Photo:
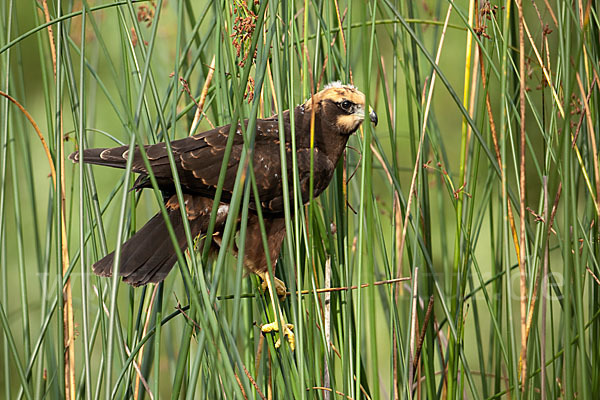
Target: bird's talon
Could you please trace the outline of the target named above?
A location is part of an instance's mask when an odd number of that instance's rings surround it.
[[[295,336],[293,332],[294,324],[284,324],[283,334],[282,335],[287,338],[290,345],[290,348],[293,352],[295,349]],[[265,324],[261,327],[261,332],[265,333],[279,332],[279,327],[277,322],[274,322]],[[275,348],[279,348],[281,345],[281,339],[278,339],[275,344]]]
[[[290,329],[286,335],[290,346],[291,351],[294,351],[295,349],[295,336],[294,334]]]
[[[278,296],[282,300],[286,299],[287,293],[287,288],[284,282],[278,278],[274,277],[275,289]],[[260,275],[261,279],[262,279],[261,288],[263,292],[266,292],[268,288],[268,282],[269,276],[266,274],[262,275]]]
[[[273,323],[269,323],[262,325],[261,330],[264,333],[270,333],[275,332],[279,330],[277,323],[278,322],[271,322]]]

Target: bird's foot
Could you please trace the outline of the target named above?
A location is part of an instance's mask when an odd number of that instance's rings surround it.
[[[292,331],[294,327],[293,324],[289,324],[285,323],[284,328],[282,334],[283,337],[287,337],[291,350],[294,351],[295,349],[295,336]],[[274,322],[265,324],[261,328],[261,332],[265,333],[279,332],[279,327],[278,322]],[[281,338],[275,342],[275,348],[279,348],[281,345]]]
[[[275,277],[273,277],[275,284],[275,289],[278,297],[282,300],[286,299],[287,293],[287,288],[284,282],[281,280]],[[269,277],[267,273],[263,273],[265,274],[259,274],[260,278],[261,276],[262,282],[261,287],[263,292],[267,291],[268,287],[268,283]]]

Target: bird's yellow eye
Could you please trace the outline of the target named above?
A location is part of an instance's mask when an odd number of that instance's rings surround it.
[[[346,100],[341,103],[341,108],[345,110],[346,111],[350,111],[353,104],[351,101],[347,100]]]

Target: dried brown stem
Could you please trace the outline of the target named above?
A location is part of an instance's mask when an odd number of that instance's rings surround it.
[[[242,394],[243,398],[246,400],[248,400],[245,390],[237,373],[237,371],[234,371],[234,375]]]
[[[189,134],[192,135],[195,130],[200,119],[201,115],[205,115],[203,111],[204,106],[207,95],[211,84],[215,69],[215,56],[213,56],[209,69],[201,94],[199,101],[196,104],[196,110]],[[211,122],[207,119],[210,125],[214,128]]]
[[[75,400],[75,359],[74,336],[74,320],[72,298],[71,281],[69,276],[64,284],[63,293],[64,310],[63,311],[64,333],[63,346],[64,344],[65,394],[65,398]],[[64,141],[60,141],[58,158],[60,165],[60,188],[56,186],[57,192],[60,191],[61,201],[61,211],[60,216],[62,264],[63,279],[67,272],[70,264],[66,231],[65,216],[65,206],[66,202],[65,191],[64,162]],[[57,80],[57,65],[56,46],[52,28],[50,24],[48,28],[50,52],[52,58],[54,80]],[[43,0],[44,17],[46,22],[50,22],[51,18],[49,12],[47,1]],[[59,114],[60,122],[58,135],[62,138],[63,134],[62,117],[62,109],[57,104]],[[57,186],[55,178],[54,183]]]
[[[305,389],[308,391],[311,390],[320,390],[324,391],[328,393],[333,393],[333,391],[331,388],[325,387],[317,387],[319,386],[315,387]],[[353,400],[353,398],[341,392],[336,390],[335,393],[336,394],[340,396],[344,397],[350,400]]]
[[[594,124],[592,120],[592,115],[589,106],[589,102],[596,79],[593,80],[588,93],[586,96],[582,81],[579,73],[576,71],[576,78],[581,94],[583,100],[584,112],[581,118],[585,115],[592,148],[592,157],[594,170],[595,186],[596,191],[595,196],[596,213],[600,216],[600,175],[598,161],[598,150],[596,140],[596,133],[594,128]]]
[[[417,369],[418,365],[426,332],[433,310],[434,300],[434,295],[431,295],[429,301],[428,305],[424,319],[423,324],[417,345],[415,356],[413,360],[413,377],[417,373]]]
[[[247,369],[243,363],[242,366],[242,367],[246,375],[254,387],[257,392],[257,393],[261,398],[262,400],[266,400],[265,396],[264,395],[260,389],[256,382]]]

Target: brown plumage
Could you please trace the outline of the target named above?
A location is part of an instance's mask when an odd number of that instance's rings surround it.
[[[356,131],[365,117],[365,96],[352,86],[333,83],[294,109],[296,149],[301,194],[304,202],[310,199],[310,123],[314,108],[315,145],[314,149],[313,196],[317,197],[328,185],[350,135]],[[208,229],[214,196],[230,129],[228,125],[171,142],[174,157],[185,200],[186,211],[192,235],[196,237]],[[273,262],[277,259],[285,233],[285,225],[283,214],[284,194],[282,190],[279,129],[278,118],[282,118],[285,131],[286,163],[290,180],[292,176],[290,110],[278,116],[257,120],[253,159],[253,167],[264,217],[270,257]],[[136,286],[163,281],[176,262],[176,254],[162,215],[158,213],[122,246],[120,274],[125,282]],[[181,250],[187,246],[181,214],[176,196],[165,143],[144,146],[160,189],[171,196],[165,203]],[[214,232],[222,232],[228,213],[230,200],[242,151],[244,139],[239,126],[234,136]],[[252,211],[248,221],[245,247],[244,264],[249,270],[264,277],[267,267],[257,215]],[[84,150],[83,159],[86,163],[125,168],[130,155],[127,146],[113,148]],[[132,171],[140,174],[134,185],[136,189],[152,187],[138,147],[133,154]],[[94,273],[103,276],[111,276],[113,267],[114,252],[93,264]],[[80,154],[76,152],[69,156],[75,162],[79,162]],[[369,115],[372,122],[377,123],[377,115],[371,111]],[[250,210],[256,210],[256,204],[252,200]],[[215,237],[214,243],[220,243],[219,237]]]

